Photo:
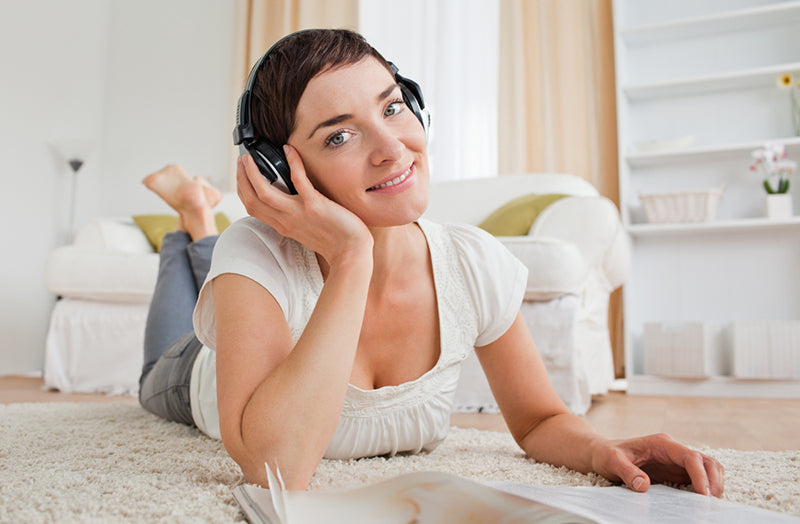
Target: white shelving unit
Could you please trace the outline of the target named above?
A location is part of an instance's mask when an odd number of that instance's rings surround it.
[[[800,397],[800,380],[743,380],[730,376],[730,367],[714,377],[685,379],[644,374],[643,328],[645,323],[680,324],[698,322],[720,325],[738,321],[800,321],[800,216],[778,221],[764,218],[762,180],[749,170],[752,151],[767,142],[783,143],[790,158],[800,162],[800,137],[792,125],[789,92],[777,87],[777,78],[784,73],[800,73],[800,0],[614,0],[620,192],[621,214],[633,241],[632,270],[624,291],[625,313],[626,370],[629,393],[716,396]],[[678,192],[722,186],[726,187],[714,221],[688,224],[648,224],[644,218],[638,194]],[[795,215],[800,215],[800,174],[796,175],[793,192]],[[724,353],[730,344],[722,337],[720,344]],[[652,143],[664,146],[654,151]]]

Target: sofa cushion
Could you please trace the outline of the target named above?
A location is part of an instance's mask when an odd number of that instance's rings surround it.
[[[478,225],[494,236],[517,236],[526,235],[539,214],[552,203],[566,196],[565,194],[528,194],[513,199],[497,209]]]
[[[93,219],[81,227],[78,231],[73,242],[73,246],[128,253],[153,253],[153,248],[141,231],[130,218],[103,218],[101,219]]]
[[[176,230],[178,219],[177,215],[173,214],[147,214],[145,215],[136,215],[132,217],[134,221],[139,227],[146,237],[152,247],[156,252],[160,252],[164,236],[168,233]],[[216,225],[220,233],[229,226],[231,222],[224,213],[217,213],[215,216]]]
[[[568,294],[580,294],[582,287],[590,269],[577,246],[571,243],[554,238],[515,237],[499,237],[500,242],[504,244],[528,269],[528,280],[524,297],[525,301],[546,301]]]

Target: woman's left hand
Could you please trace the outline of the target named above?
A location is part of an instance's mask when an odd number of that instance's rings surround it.
[[[651,483],[691,484],[696,493],[720,497],[724,488],[724,468],[716,459],[686,447],[665,434],[657,434],[648,436],[618,441],[603,440],[597,443],[592,455],[592,470],[612,481],[621,481],[634,491],[643,492],[647,490]]]

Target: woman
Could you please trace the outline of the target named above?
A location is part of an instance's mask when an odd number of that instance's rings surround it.
[[[390,65],[356,33],[334,29],[299,32],[277,43],[255,76],[253,115],[257,135],[283,147],[297,195],[286,194],[267,182],[249,155],[240,157],[237,176],[240,197],[251,217],[233,224],[217,241],[210,270],[193,315],[201,348],[191,371],[191,419],[210,435],[218,429],[226,448],[250,482],[266,485],[265,463],[280,469],[288,489],[304,489],[322,457],[345,458],[430,450],[445,437],[460,361],[475,349],[509,428],[521,448],[532,458],[584,472],[593,471],[642,492],[653,482],[690,482],[698,493],[720,495],[724,486],[719,462],[661,435],[612,442],[601,437],[581,419],[570,414],[549,383],[545,369],[519,312],[527,269],[488,234],[470,226],[438,225],[419,219],[426,207],[429,172],[424,127],[406,104]]]

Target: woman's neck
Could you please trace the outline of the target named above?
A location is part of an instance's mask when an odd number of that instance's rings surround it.
[[[373,283],[380,285],[382,281],[388,281],[408,270],[420,256],[419,243],[424,240],[424,235],[416,222],[402,226],[387,228],[375,228],[371,230],[374,238],[373,257]]]
[[[373,253],[373,270],[371,288],[376,289],[383,289],[404,276],[417,265],[422,258],[427,258],[427,251],[419,249],[420,243],[426,243],[424,235],[418,224],[415,222],[402,226],[383,228],[370,228],[374,238]],[[327,262],[319,255],[317,256],[323,279],[327,277],[329,270]]]

